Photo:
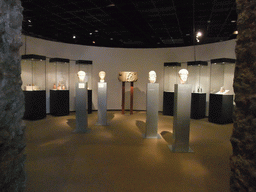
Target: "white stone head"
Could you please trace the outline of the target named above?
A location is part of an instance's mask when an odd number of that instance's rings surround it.
[[[84,71],[80,71],[77,73],[78,79],[79,77],[79,82],[84,82],[86,74]]]
[[[104,77],[105,79],[106,73],[103,71],[101,71],[99,72],[100,82],[104,82]]]
[[[178,72],[181,84],[185,84],[188,78],[189,73],[187,69],[182,69]]]
[[[156,76],[157,78],[156,73],[156,72],[152,70],[152,71],[149,72],[149,79],[150,83],[155,83],[156,81]]]

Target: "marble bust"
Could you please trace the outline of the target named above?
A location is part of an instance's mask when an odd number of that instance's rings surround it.
[[[152,70],[152,71],[149,72],[149,79],[150,83],[155,83],[156,81],[156,76],[157,78],[156,73],[156,72]]]
[[[188,78],[189,73],[187,69],[182,69],[178,72],[181,84],[185,84]]]
[[[86,73],[83,71],[79,71],[77,74],[79,81],[80,82],[84,82],[85,80]]]
[[[101,71],[99,72],[100,82],[104,82],[104,81],[106,74],[104,71]]]

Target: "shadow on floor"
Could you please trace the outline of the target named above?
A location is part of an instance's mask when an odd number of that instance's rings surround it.
[[[144,121],[136,120],[136,125],[139,129],[142,134],[145,134],[146,128],[146,123]]]
[[[172,145],[174,143],[173,134],[172,132],[167,131],[163,131],[160,133],[162,137],[168,144],[168,145]]]

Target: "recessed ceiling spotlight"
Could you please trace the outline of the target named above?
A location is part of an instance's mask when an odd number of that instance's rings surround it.
[[[92,35],[92,33],[89,34]]]
[[[95,30],[96,34],[98,31],[99,30]]]
[[[28,20],[29,23],[31,23],[31,20]]]
[[[115,5],[116,4],[112,3],[108,5],[106,6],[108,7],[114,7]]]
[[[209,21],[208,19],[207,23],[211,23],[210,19]]]
[[[238,33],[238,31],[235,31],[232,33],[237,35]]]
[[[186,36],[190,36],[190,34],[186,34]]]
[[[93,44],[95,44],[95,41],[92,41]]]
[[[77,38],[75,37],[77,36],[73,35],[73,39]]]
[[[236,21],[237,20],[232,20],[231,23],[235,23]]]
[[[110,38],[110,40],[113,40],[113,38]]]
[[[32,25],[27,25],[30,27],[32,27]]]

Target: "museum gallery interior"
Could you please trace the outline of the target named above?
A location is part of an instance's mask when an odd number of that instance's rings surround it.
[[[234,105],[234,97],[233,82],[235,66],[236,23],[235,2],[230,0],[225,3],[199,2],[191,4],[174,1],[170,2],[146,1],[137,2],[130,0],[125,3],[117,1],[88,2],[80,1],[58,3],[54,1],[36,4],[27,0],[22,1],[24,8],[22,46],[20,50],[22,87],[25,103],[24,121],[26,125],[27,157],[25,168],[27,175],[26,191],[119,191],[228,191],[230,175],[229,158],[232,152],[230,141],[233,126],[232,116]],[[88,29],[78,28],[86,18],[89,25]],[[114,33],[109,32],[114,25],[124,28]],[[185,17],[181,15],[188,6],[192,6]],[[165,26],[162,31],[169,31],[166,38],[166,32],[161,32],[159,25]],[[221,24],[217,25],[217,17],[221,17]],[[51,13],[51,18],[41,11]],[[224,11],[219,14],[219,5]],[[109,25],[109,31],[102,26]],[[192,22],[185,27],[188,19]],[[132,21],[136,27],[132,30]],[[170,28],[168,22],[174,22]],[[108,20],[113,19],[112,26]],[[83,17],[78,15],[87,12]],[[174,11],[174,14],[165,13]],[[50,26],[45,25],[46,20]],[[70,15],[64,17],[64,13]]]

